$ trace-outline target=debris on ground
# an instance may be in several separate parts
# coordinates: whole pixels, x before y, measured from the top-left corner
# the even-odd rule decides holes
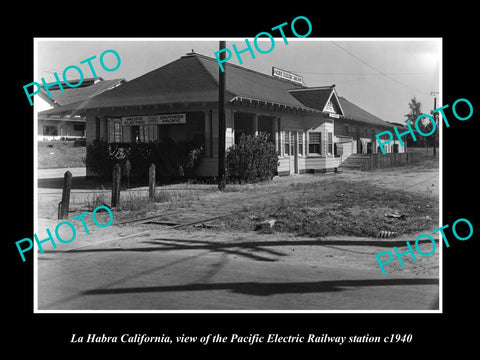
[[[276,220],[275,219],[271,219],[269,220],[265,220],[255,225],[255,231],[264,231],[271,232],[276,222]]]
[[[404,218],[405,216],[404,214],[392,213],[385,213],[384,215],[385,217],[396,218]]]
[[[377,236],[377,238],[389,238],[391,237],[396,236],[396,232],[390,231],[380,231]]]
[[[204,223],[201,223],[193,225],[193,227],[198,228],[214,229],[219,227],[220,226],[216,224]]]

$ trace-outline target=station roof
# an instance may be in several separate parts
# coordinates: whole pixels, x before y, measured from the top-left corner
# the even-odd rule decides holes
[[[64,81],[61,82],[63,93],[58,84],[50,83],[47,84],[51,97],[47,93],[45,88],[42,84],[39,96],[53,106],[56,107],[62,106],[81,101],[99,94],[115,87],[125,82],[125,80],[123,79],[103,80],[103,78],[85,78],[80,85],[73,88],[68,86]],[[76,84],[72,79],[72,86]]]
[[[46,116],[64,113],[81,113],[88,109],[116,107],[191,103],[212,102],[218,102],[219,67],[216,59],[196,53],[189,53],[176,60],[107,91],[94,96],[53,109],[47,110],[40,113]],[[331,99],[334,86],[310,88],[229,63],[225,63],[226,75],[226,89],[225,100],[247,99],[310,111],[318,113],[324,112],[326,102]],[[383,126],[391,127],[391,125],[341,97],[337,97],[335,92],[334,100],[334,106],[339,113],[347,118]]]
[[[374,115],[354,104],[345,98],[340,96],[338,98],[342,108],[344,112],[345,117],[355,120],[359,120],[375,125],[390,127],[391,129],[392,125],[391,124]]]

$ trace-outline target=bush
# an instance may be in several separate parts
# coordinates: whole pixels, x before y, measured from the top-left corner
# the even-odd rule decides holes
[[[111,177],[114,164],[119,163],[122,169],[122,174],[140,177],[148,176],[148,170],[151,163],[155,163],[157,177],[169,177],[182,175],[183,170],[189,171],[194,169],[197,165],[202,153],[203,148],[198,148],[192,143],[175,142],[171,139],[146,143],[120,144],[110,144],[103,140],[95,139],[92,145],[87,146],[87,150],[85,162],[86,166],[96,173],[103,177]]]
[[[92,144],[87,146],[86,152],[85,165],[93,171],[103,177],[107,177],[111,176],[114,164],[118,161],[122,165],[128,156],[128,148],[124,148],[117,144],[110,144],[103,140],[95,139]]]
[[[270,142],[268,134],[262,133],[256,136],[246,135],[242,134],[238,144],[229,148],[226,154],[226,176],[228,181],[233,182],[249,182],[247,183],[272,179],[277,172],[278,162],[278,156],[274,144]]]
[[[78,138],[80,139],[75,139],[74,141],[74,145],[72,146],[77,147],[85,147],[86,145],[86,139],[84,138]]]
[[[147,143],[142,143],[132,144],[130,151],[130,160],[132,164],[132,171],[139,176],[144,176],[148,174],[148,169],[151,163],[154,163],[156,167],[156,173],[161,177],[175,177],[182,176],[192,170],[197,166],[204,149],[195,147],[193,143],[178,142],[168,139],[164,141],[158,141]]]

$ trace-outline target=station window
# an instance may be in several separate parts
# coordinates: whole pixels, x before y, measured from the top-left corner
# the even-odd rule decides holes
[[[321,133],[319,132],[310,132],[309,135],[309,145],[308,143],[309,154],[321,154]]]
[[[290,151],[291,155],[295,155],[295,145],[297,133],[295,132],[290,132],[290,136],[291,140],[290,141],[291,150]]]
[[[47,135],[56,136],[58,135],[58,130],[57,126],[50,126],[44,125],[43,128],[43,135]]]
[[[151,124],[149,125],[145,125],[139,126],[139,142],[149,142],[157,140],[158,136],[157,137],[157,132],[158,126],[155,124]]]
[[[121,125],[119,122],[115,122],[113,125],[113,135],[112,133],[113,138],[113,142],[121,142]]]
[[[136,143],[140,142],[142,143],[146,143],[154,141],[158,139],[158,126],[155,124],[151,124],[147,125],[141,125],[127,126],[123,126],[123,133],[130,133],[130,137],[129,142]],[[124,131],[128,129],[130,131]]]
[[[303,155],[304,154],[303,147],[303,136],[304,136],[303,132],[299,132],[298,135],[298,153],[299,155]]]
[[[108,129],[108,142],[111,143],[117,143],[122,142],[122,133],[121,120],[119,119],[108,119],[107,123]]]
[[[290,134],[289,132],[285,132],[285,141],[284,150],[284,154],[288,156],[289,154],[290,156]]]
[[[80,125],[76,125],[72,126],[74,127],[74,131],[84,131],[85,129],[85,124],[78,124]]]
[[[328,152],[329,154],[333,154],[333,134],[332,132],[328,132]]]

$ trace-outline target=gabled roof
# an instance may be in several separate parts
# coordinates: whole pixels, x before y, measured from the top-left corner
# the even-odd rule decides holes
[[[54,85],[48,88],[51,97],[49,97],[43,85],[41,87],[41,91],[38,95],[52,106],[57,107],[67,105],[76,102],[95,96],[103,92],[113,88],[125,82],[125,79],[104,80],[101,78],[93,79],[95,78],[87,78],[83,80],[81,85],[73,88],[68,86],[65,82],[61,82],[63,90],[63,93],[58,85]],[[46,85],[54,84],[52,82]],[[71,85],[74,85],[73,80]]]
[[[314,87],[289,90],[290,94],[292,95],[305,105],[323,112],[328,111],[327,104],[331,103],[336,114],[344,115],[343,110],[339,102],[335,89],[335,85],[332,86]]]

